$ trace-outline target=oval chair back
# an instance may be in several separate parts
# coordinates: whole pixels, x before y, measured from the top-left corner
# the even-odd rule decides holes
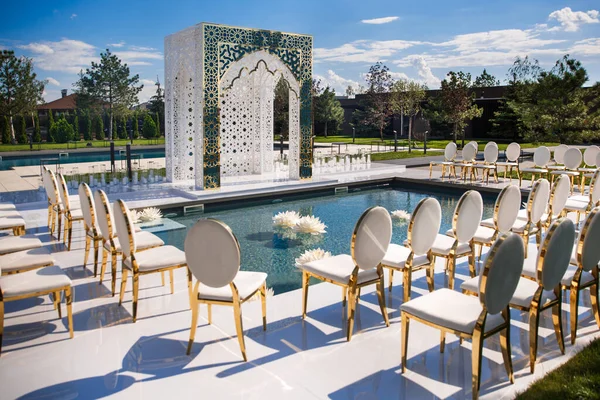
[[[470,242],[479,227],[482,219],[483,207],[483,201],[480,193],[474,190],[471,190],[464,193],[459,200],[457,206],[456,206],[452,224],[453,234],[460,244]]]
[[[523,267],[524,259],[524,247],[523,242],[520,236],[511,232],[510,234],[501,236],[494,242],[486,258],[479,280],[479,299],[482,306],[491,314],[498,314],[507,307],[517,287]]]
[[[595,162],[596,168],[600,169],[600,151],[596,156],[596,160]]]
[[[512,162],[517,162],[517,161],[521,154],[521,148],[519,144],[515,142],[511,142],[507,147],[505,153],[507,161]]]
[[[48,197],[53,204],[61,204],[61,198],[59,192],[58,183],[55,174],[50,170],[45,170],[46,178],[44,182],[45,189]]]
[[[597,163],[597,159],[600,154],[600,147],[595,145],[593,146],[589,146],[585,151],[583,155],[584,164],[589,167],[598,167]]]
[[[351,255],[356,266],[363,270],[368,270],[378,267],[386,253],[392,237],[392,221],[389,213],[384,207],[373,207],[366,210],[358,220],[353,232],[351,246]]]
[[[222,222],[214,219],[202,219],[197,221],[187,233],[184,245],[187,266],[198,281],[210,287],[217,288],[229,285],[239,272],[241,260],[240,247],[237,239],[229,227]]]
[[[474,161],[477,154],[477,146],[471,143],[468,143],[463,149],[462,153],[463,159],[466,162],[470,162]]]
[[[600,207],[594,207],[585,220],[577,241],[577,254],[576,256],[578,265],[585,271],[590,271],[597,266],[600,261]]]
[[[533,160],[536,167],[538,167],[545,168],[549,162],[551,158],[550,150],[546,147],[545,146],[541,146],[536,149],[534,153]]]
[[[103,190],[98,189],[94,194],[95,209],[97,210],[97,219],[101,234],[106,241],[110,240],[114,237],[115,233],[114,219],[110,205],[109,201],[106,194]]]
[[[70,205],[69,194],[65,179],[64,178],[63,174],[58,173],[58,183],[59,191],[61,202],[66,212],[70,210]]]
[[[590,184],[589,194],[590,198],[590,202],[593,208],[599,205],[600,205],[600,168],[595,171]]]
[[[554,151],[554,160],[556,164],[564,165],[564,157],[569,148],[566,144],[560,144]]]
[[[446,146],[444,152],[444,156],[446,161],[452,161],[455,159],[457,152],[457,147],[456,143],[452,142],[449,142]]]
[[[547,179],[538,179],[534,183],[529,196],[527,206],[529,223],[537,224],[540,220],[546,210],[549,201],[550,193],[550,185]]]
[[[549,207],[550,207],[551,217],[558,217],[563,211],[569,196],[570,192],[570,181],[568,175],[560,175],[558,179],[554,182],[550,196]]]
[[[121,245],[122,252],[124,257],[129,258],[136,252],[136,241],[135,239],[133,222],[130,217],[130,212],[128,207],[123,200],[120,199],[115,201],[113,207],[114,219],[118,238]]]
[[[564,155],[564,164],[567,170],[574,170],[578,169],[581,165],[582,159],[583,159],[581,151],[577,148],[569,148]]]
[[[569,218],[562,218],[553,222],[545,235],[538,253],[536,262],[537,268],[537,282],[546,290],[553,290],[561,281],[568,268],[571,256],[570,252],[565,250],[570,249],[574,242],[575,238],[575,225]]]
[[[78,191],[81,207],[82,212],[85,223],[88,229],[92,230],[94,236],[96,236],[98,232],[98,226],[96,217],[96,213],[91,191],[89,187],[86,183],[81,183],[79,186]]]
[[[421,200],[412,213],[408,229],[407,240],[408,245],[415,255],[420,255],[427,254],[430,250],[435,240],[440,228],[441,222],[441,207],[438,201],[432,197]]]
[[[505,187],[501,192],[496,200],[494,212],[494,223],[497,231],[503,234],[505,234],[509,232],[513,226],[517,218],[521,203],[521,192],[518,186],[512,184]]]
[[[468,142],[468,145],[473,145],[475,147],[476,151],[478,151],[478,147],[479,145],[477,141],[472,141]]]
[[[488,142],[485,147],[484,150],[484,161],[488,164],[493,164],[497,162],[499,150],[498,149],[498,145],[494,142]]]

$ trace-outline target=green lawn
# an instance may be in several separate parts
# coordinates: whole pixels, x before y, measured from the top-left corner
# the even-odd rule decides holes
[[[33,150],[64,150],[68,149],[70,150],[76,148],[74,143],[65,144],[67,143],[60,144],[56,143],[42,143],[41,145],[33,144]],[[0,152],[19,151],[30,151],[30,147],[29,144],[19,144],[15,145],[9,144],[0,144]],[[161,138],[157,140],[134,139],[133,146],[164,144],[166,139]],[[92,147],[110,147],[110,142],[101,140],[92,140]],[[131,141],[127,139],[119,139],[114,140],[115,146],[124,146]],[[78,149],[87,147],[87,141],[78,141],[76,147]]]
[[[431,152],[424,155],[423,151],[418,150],[414,150],[411,152],[404,151],[400,152],[396,152],[374,153],[371,154],[371,160],[374,161],[390,160],[395,159],[403,159],[421,157],[425,157],[435,155],[437,154]]]
[[[600,339],[597,339],[560,367],[551,372],[541,379],[534,383],[524,392],[515,397],[520,400],[533,400],[562,399],[566,400],[573,399],[600,399]]]

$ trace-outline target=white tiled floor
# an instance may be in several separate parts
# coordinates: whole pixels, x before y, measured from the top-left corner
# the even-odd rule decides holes
[[[352,341],[345,342],[345,313],[341,305],[341,289],[327,283],[310,286],[308,319],[301,321],[301,291],[284,293],[268,299],[268,330],[262,332],[260,302],[249,302],[243,308],[248,361],[243,363],[236,338],[232,310],[226,307],[213,307],[213,325],[207,325],[206,307],[201,306],[201,317],[191,357],[185,355],[191,319],[184,270],[175,272],[175,294],[170,296],[168,286],[161,286],[159,275],[140,277],[140,304],[138,322],[131,323],[131,279],[128,285],[123,306],[118,306],[118,298],[110,296],[108,275],[101,286],[94,277],[91,264],[83,270],[83,238],[80,224],[75,224],[73,251],[69,252],[50,238],[45,227],[45,209],[24,211],[28,224],[54,253],[58,263],[73,280],[75,339],[69,339],[65,319],[59,320],[48,297],[7,303],[3,348],[0,360],[0,398],[97,398],[109,396],[127,399],[137,398],[326,399],[388,399],[471,398],[471,360],[470,341],[460,345],[455,337],[448,335],[445,354],[439,352],[439,332],[416,322],[411,323],[407,374],[400,374],[400,327],[401,279],[397,278],[392,293],[385,296],[392,326],[385,328],[373,289],[363,290]],[[502,362],[498,337],[485,342],[481,394],[484,399],[511,398],[534,380],[565,361],[600,333],[591,314],[588,293],[581,298],[579,335],[576,346],[569,345],[568,311],[562,311],[567,355],[561,356],[556,342],[549,313],[541,317],[539,356],[535,375],[529,374],[527,314],[512,311],[512,352],[516,380],[514,386],[509,384]],[[414,275],[413,297],[428,292],[423,273]],[[457,288],[469,273],[462,258],[457,271]],[[436,270],[436,287],[442,287],[447,281],[441,263]]]

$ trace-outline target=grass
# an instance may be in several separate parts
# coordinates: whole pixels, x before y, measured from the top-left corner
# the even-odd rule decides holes
[[[519,400],[574,399],[600,399],[600,338],[591,343],[563,365],[551,372],[541,379],[531,385],[527,390],[516,397]]]
[[[64,150],[68,149],[70,150],[75,148],[75,143],[64,143],[60,144],[56,143],[43,143],[38,146],[37,144],[33,144],[33,151],[42,150]],[[25,151],[30,151],[30,147],[29,144],[18,144],[14,145],[10,144],[0,144],[0,152]],[[161,138],[157,140],[153,139],[152,140],[144,139],[134,139],[133,146],[164,144],[166,139]],[[108,141],[100,140],[92,140],[92,147],[97,148],[109,147],[110,145]],[[123,146],[131,142],[127,139],[119,139],[114,140],[115,146]],[[87,148],[87,141],[79,141],[77,144],[77,148]]]
[[[398,159],[405,159],[410,158],[425,157],[429,156],[436,155],[431,153],[424,154],[423,151],[418,150],[414,150],[410,153],[406,151],[398,152],[372,153],[371,156],[371,161],[378,161]]]

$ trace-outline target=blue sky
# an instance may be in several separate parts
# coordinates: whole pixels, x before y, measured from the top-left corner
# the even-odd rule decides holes
[[[447,1],[443,0],[414,2],[380,0],[222,1],[119,1],[107,0],[101,2],[79,1],[8,1],[3,4],[0,28],[0,48],[12,48],[17,54],[33,57],[39,77],[48,80],[45,96],[47,102],[59,98],[61,88],[72,89],[78,71],[99,58],[99,53],[108,47],[130,65],[132,73],[138,73],[145,86],[139,101],[146,101],[155,91],[154,83],[158,74],[162,83],[164,72],[163,45],[165,36],[200,22],[208,22],[309,34],[314,36],[314,74],[341,94],[348,85],[357,86],[364,83],[364,74],[375,61],[382,61],[390,67],[394,77],[414,79],[436,88],[449,70],[462,70],[477,75],[485,68],[503,81],[514,57],[528,55],[538,59],[547,69],[566,52],[582,61],[590,77],[590,84],[600,80],[600,4],[596,1],[578,1],[562,2],[550,0],[522,1]]]

